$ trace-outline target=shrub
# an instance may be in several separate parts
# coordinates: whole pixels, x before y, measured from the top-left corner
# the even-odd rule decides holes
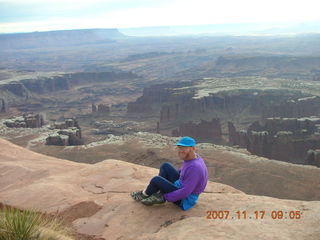
[[[4,207],[0,213],[0,240],[74,240],[71,236],[71,231],[67,228],[62,225],[62,222],[55,218],[48,217],[43,214],[39,213],[34,210],[21,210],[9,207]]]

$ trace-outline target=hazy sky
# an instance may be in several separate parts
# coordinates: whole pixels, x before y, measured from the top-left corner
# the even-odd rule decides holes
[[[24,32],[69,29],[92,28],[121,28],[153,26],[191,25],[204,24],[231,23],[272,22],[290,22],[311,21],[320,20],[320,14],[319,10],[320,4],[319,0],[54,0],[0,0],[0,32]]]

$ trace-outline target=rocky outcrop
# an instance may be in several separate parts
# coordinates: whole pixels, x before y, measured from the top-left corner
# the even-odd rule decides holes
[[[316,160],[307,160],[308,150],[314,150],[319,148],[320,144],[320,118],[312,117],[308,118],[268,118],[262,126],[259,122],[252,123],[246,132],[245,131],[237,132],[232,123],[229,123],[229,140],[232,145],[238,145],[247,148],[248,151],[259,156],[295,163],[304,164],[308,162],[313,162]]]
[[[269,106],[263,111],[262,118],[272,117],[293,118],[300,118],[306,116],[313,116],[320,115],[320,97],[318,96],[309,96],[311,97],[306,97],[288,100],[288,101],[277,103],[271,106]]]
[[[282,117],[293,117],[310,116],[316,114],[320,111],[317,107],[320,103],[320,97],[307,95],[299,92],[279,89],[264,90],[258,89],[243,89],[223,90],[219,91],[203,89],[201,87],[202,81],[197,86],[197,82],[177,82],[177,83],[153,85],[144,89],[143,95],[134,102],[129,103],[127,109],[128,113],[140,113],[157,114],[160,118],[160,123],[179,123],[184,121],[193,120],[199,121],[202,119],[209,121],[213,118],[219,117],[222,122],[232,119],[247,122],[245,118],[258,119],[277,116]]]
[[[43,94],[45,93],[71,89],[72,87],[77,86],[84,84],[97,83],[101,83],[126,79],[130,79],[139,78],[136,74],[130,72],[116,71],[111,71],[109,72],[83,72],[63,74],[59,74],[48,77],[40,76],[36,76],[32,78],[22,79],[18,81],[14,81],[6,83],[0,83],[0,92],[7,92],[11,94],[12,98],[16,97],[26,99],[28,99],[30,93]]]
[[[27,128],[39,128],[43,126],[44,124],[44,119],[42,115],[40,114],[23,114],[23,116],[22,117],[18,117],[7,120],[3,123],[8,127],[13,128],[22,128],[20,127]]]
[[[12,82],[4,84],[0,84],[0,91],[8,92],[16,96],[21,98],[28,99],[29,95],[28,89],[27,89],[23,83],[14,81],[16,82]]]
[[[236,129],[233,123],[232,122],[228,122],[228,127],[229,139],[229,143],[232,145],[238,145],[239,147],[246,148],[248,145],[247,131],[242,130],[238,131]]]
[[[8,111],[8,107],[7,103],[4,99],[0,99],[0,113],[6,113]]]
[[[80,145],[84,144],[84,142],[82,138],[81,129],[79,125],[77,120],[74,118],[71,119],[68,119],[63,122],[56,122],[53,127],[55,129],[61,129],[56,132],[56,133],[49,135],[46,139],[46,144],[49,145],[67,146]]]
[[[95,121],[93,125],[95,129],[92,132],[92,133],[100,135],[100,134],[105,135],[109,134],[120,135],[128,134],[133,133],[139,131],[139,129],[143,124],[137,122],[131,121],[124,121],[122,122],[109,120],[105,120],[103,121]]]
[[[22,85],[31,92],[40,94],[43,93],[51,92],[70,89],[71,85],[72,74],[62,74],[64,75],[60,75],[49,77],[41,77],[33,79],[25,79],[20,81]]]
[[[108,113],[106,114],[110,113],[110,107],[108,105],[102,104],[98,104],[98,106],[94,104],[92,104],[92,113],[105,113],[103,114]]]
[[[317,149],[313,150],[309,150],[307,153],[307,157],[305,163],[310,165],[314,165],[315,166],[320,167],[320,149]]]
[[[141,114],[146,113],[152,113],[153,111],[151,105],[146,102],[141,98],[139,98],[134,102],[132,102],[128,103],[127,108],[127,113],[137,113]]]
[[[46,140],[46,145],[50,145],[63,146],[68,146],[69,144],[69,137],[66,135],[61,135],[57,133],[58,134],[53,134],[47,137]]]
[[[201,122],[199,123],[195,123],[191,122],[185,123],[180,124],[179,128],[172,131],[172,136],[178,137],[179,136],[189,136],[194,138],[199,142],[212,142],[216,143],[221,142],[222,138],[222,132],[220,122],[220,120],[215,118],[210,121],[201,120]]]
[[[127,110],[128,113],[158,113],[160,110],[163,104],[174,102],[177,98],[181,97],[185,99],[193,96],[189,94],[187,96],[184,90],[180,90],[180,88],[188,87],[193,83],[185,81],[186,82],[178,82],[159,84],[144,88],[142,96],[138,98],[135,102],[128,103]],[[179,94],[183,93],[183,95]]]
[[[268,117],[278,116],[293,117],[309,116],[319,113],[320,111],[317,107],[320,103],[320,97],[315,97],[305,98],[306,100],[293,100],[298,102],[292,105],[289,112],[287,113],[281,109],[288,109],[287,105],[291,100],[287,99],[299,99],[302,95],[292,92],[280,90],[261,90],[249,89],[247,90],[236,90],[220,92],[197,98],[186,93],[186,95],[181,94],[170,102],[162,105],[160,112],[160,121],[162,122],[179,121],[188,118],[194,119],[195,118],[210,118],[218,116],[222,120],[232,119],[245,116],[254,116],[258,119]],[[284,103],[278,108],[272,106],[276,106],[281,103]],[[272,112],[272,108],[281,110]]]
[[[97,111],[97,107],[93,102],[91,105],[92,113],[98,112]]]
[[[110,107],[104,104],[99,104],[97,110],[98,113],[110,113]]]
[[[110,159],[94,164],[76,163],[39,154],[22,148],[0,138],[0,202],[9,205],[19,208],[35,208],[39,211],[51,214],[58,214],[78,232],[94,239],[156,240],[171,239],[180,240],[184,239],[221,240],[229,239],[234,240],[255,239],[263,236],[267,239],[281,239],[285,240],[298,239],[319,240],[318,226],[320,210],[318,201],[298,201],[261,196],[249,195],[227,185],[209,181],[208,185],[194,208],[188,211],[182,211],[172,203],[148,207],[131,199],[130,192],[143,189],[152,177],[158,174],[157,169]],[[278,210],[285,214],[282,219],[273,219],[272,215],[279,215]],[[238,217],[237,211],[245,210],[246,218],[242,214]],[[266,211],[262,220],[260,211]],[[260,213],[256,219],[255,211]]]

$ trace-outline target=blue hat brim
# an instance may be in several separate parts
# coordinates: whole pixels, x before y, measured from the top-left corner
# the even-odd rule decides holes
[[[178,144],[175,145],[177,146],[181,146],[190,147],[194,147],[196,145],[190,145],[182,144],[178,143]]]

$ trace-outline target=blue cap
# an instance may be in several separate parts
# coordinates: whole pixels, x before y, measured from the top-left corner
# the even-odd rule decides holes
[[[176,145],[179,146],[194,147],[196,145],[196,141],[192,138],[187,136],[186,137],[182,137],[178,142]]]

